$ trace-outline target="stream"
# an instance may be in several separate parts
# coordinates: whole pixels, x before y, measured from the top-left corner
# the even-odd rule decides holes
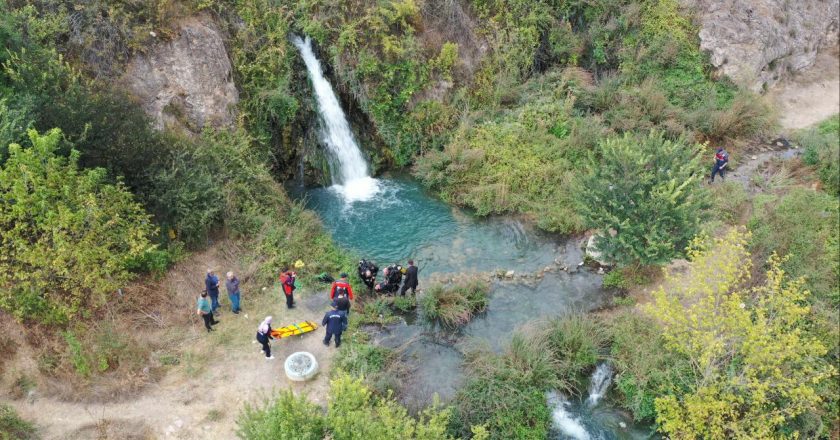
[[[413,314],[388,327],[371,329],[375,343],[398,350],[409,369],[406,380],[402,380],[397,391],[403,403],[414,411],[430,404],[435,393],[444,401],[453,397],[463,382],[462,360],[464,349],[472,344],[484,344],[497,351],[502,351],[516,329],[536,319],[591,311],[609,303],[613,294],[601,288],[602,275],[579,265],[584,259],[579,243],[539,232],[526,223],[511,217],[477,218],[465,211],[448,205],[425,192],[416,180],[399,174],[377,179],[368,175],[368,168],[331,87],[325,78],[308,38],[292,37],[304,59],[318,104],[322,135],[321,141],[331,158],[332,186],[292,191],[295,196],[304,200],[307,207],[317,212],[337,243],[368,259],[376,261],[381,269],[394,261],[403,264],[412,257],[419,267],[420,291],[432,282],[445,282],[454,277],[473,275],[485,277],[500,273],[505,276],[493,278],[488,310],[458,331],[449,331],[425,322]],[[600,399],[608,390],[612,376],[599,367],[593,377],[594,390],[586,400],[569,399],[547,389],[546,399],[554,412],[554,439],[633,439],[650,437],[650,427],[636,427],[627,413],[613,408]]]

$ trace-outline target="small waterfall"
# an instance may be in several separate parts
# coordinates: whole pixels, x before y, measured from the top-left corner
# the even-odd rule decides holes
[[[560,432],[563,436],[576,440],[591,440],[591,435],[580,419],[572,415],[569,410],[570,402],[561,395],[555,391],[551,391],[547,395],[548,406],[552,408],[552,420],[554,428]]]
[[[590,406],[595,406],[598,402],[606,393],[611,383],[613,375],[613,371],[609,363],[603,362],[597,366],[597,367],[591,378],[589,389],[589,396],[586,403]]]
[[[330,84],[324,76],[320,63],[313,52],[310,37],[303,39],[297,36],[292,36],[292,42],[299,50],[307,68],[308,74],[315,92],[322,123],[322,141],[330,153],[330,169],[334,188],[342,194],[347,202],[370,199],[378,190],[378,182],[369,175],[368,166],[355,140],[346,117]]]

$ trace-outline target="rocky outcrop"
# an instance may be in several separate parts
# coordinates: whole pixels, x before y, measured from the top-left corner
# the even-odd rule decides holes
[[[739,83],[758,91],[766,88],[789,75],[812,65],[819,49],[838,45],[838,16],[840,0],[681,0],[682,4],[695,12],[700,21],[701,48],[711,54],[711,62],[719,71]]]
[[[157,128],[172,127],[182,127],[196,133],[206,126],[223,127],[232,125],[235,119],[235,107],[239,100],[238,93],[232,78],[232,69],[219,28],[209,16],[202,15],[183,20],[176,35],[171,41],[159,43],[144,53],[135,55],[127,67],[122,79],[123,84],[137,98],[144,109],[153,119]]]

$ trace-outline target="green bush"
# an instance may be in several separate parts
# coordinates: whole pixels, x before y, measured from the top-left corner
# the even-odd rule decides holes
[[[550,320],[546,328],[547,345],[558,365],[557,372],[559,378],[569,385],[576,387],[586,380],[584,376],[603,358],[604,349],[608,347],[608,336],[601,322],[583,314],[573,314]]]
[[[644,137],[625,136],[606,140],[600,144],[600,158],[591,157],[587,174],[579,176],[575,192],[577,205],[587,227],[603,231],[596,241],[596,246],[608,261],[615,261],[623,265],[639,263],[648,265],[665,263],[680,255],[690,239],[697,233],[708,204],[705,191],[700,184],[705,174],[701,159],[702,149],[700,145],[687,145],[682,139],[674,142],[665,139],[661,133],[652,132]]]
[[[475,314],[483,312],[487,308],[489,301],[487,296],[489,292],[489,283],[479,280],[471,280],[466,282],[450,285],[434,285],[427,289],[420,299],[423,317],[430,321],[438,321],[447,327],[454,328],[464,325],[470,321]]]
[[[455,397],[455,415],[452,426],[452,430],[467,436],[472,426],[485,426],[490,434],[490,439],[543,439],[548,437],[551,413],[546,400],[546,390],[569,387],[556,378],[558,363],[553,357],[545,338],[537,338],[515,334],[507,351],[501,355],[483,350],[467,352],[465,362],[466,382]]]
[[[34,425],[31,423],[19,417],[14,408],[6,404],[0,404],[0,440],[35,440],[40,438]]]
[[[615,379],[616,387],[620,396],[619,402],[621,406],[632,412],[634,419],[650,421],[656,417],[655,399],[662,396],[687,391],[688,378],[692,376],[692,367],[687,359],[670,351],[663,350],[664,340],[659,330],[653,322],[631,309],[620,313],[608,322],[607,332],[612,343],[610,355],[613,363],[617,370]]]
[[[55,155],[62,135],[60,130],[53,130],[42,136],[33,130],[29,132],[31,148],[23,148],[15,144],[10,146],[10,156],[0,171],[0,235],[7,247],[0,261],[0,305],[20,319],[34,319],[47,323],[65,322],[90,306],[101,305],[108,296],[134,277],[128,270],[131,262],[152,248],[149,238],[156,232],[148,216],[122,184],[108,184],[105,169],[79,170],[78,153],[73,151],[68,159]]]
[[[422,412],[417,419],[410,416],[406,409],[389,397],[376,397],[360,380],[344,375],[334,379],[331,383],[328,407],[325,415],[317,405],[308,401],[304,395],[297,397],[289,389],[261,409],[247,405],[237,420],[237,435],[244,440],[274,439],[278,438],[303,440],[329,438],[337,440],[390,439],[439,440],[453,439],[446,432],[450,411],[430,408]]]
[[[839,205],[835,197],[823,193],[801,188],[797,188],[780,198],[772,198],[764,203],[758,203],[748,225],[752,233],[751,248],[758,259],[765,260],[773,253],[787,256],[781,267],[792,277],[805,277],[807,287],[817,299],[826,300],[836,308],[840,303],[840,263],[837,259],[838,251],[838,240],[837,231],[840,230]]]
[[[273,440],[278,438],[300,440],[320,440],[324,438],[326,431],[322,409],[312,402],[302,393],[296,396],[290,388],[280,394],[263,408],[257,408],[246,402],[245,406],[237,419],[237,436],[244,440]]]
[[[802,158],[803,162],[815,168],[826,192],[835,196],[840,195],[840,148],[840,115],[836,115],[811,128],[798,133],[793,137],[804,149]]]

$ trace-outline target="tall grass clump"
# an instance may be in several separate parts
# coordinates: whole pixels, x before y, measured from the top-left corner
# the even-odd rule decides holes
[[[449,328],[456,328],[466,324],[477,314],[486,310],[488,303],[489,283],[481,280],[472,280],[452,285],[435,285],[425,291],[425,296],[421,297],[422,314],[424,318],[430,321],[437,321]]]
[[[835,115],[814,127],[801,131],[794,136],[794,140],[801,144],[804,149],[802,159],[804,163],[816,169],[818,175],[825,191],[834,196],[840,195],[840,158],[840,121],[840,115]]]
[[[0,407],[0,440],[35,440],[40,438],[34,425],[26,420],[22,419],[10,405],[2,404]]]
[[[479,349],[466,354],[464,369],[467,375],[466,382],[455,398],[456,413],[452,425],[454,431],[466,434],[472,426],[485,425],[492,439],[547,439],[550,427],[550,413],[545,394],[549,389],[566,388],[556,376],[557,365],[545,338],[532,338],[518,333],[513,338],[506,352],[498,354],[489,350]]]
[[[558,365],[557,373],[563,380],[570,384],[575,385],[584,379],[584,375],[590,371],[603,356],[603,350],[609,346],[609,336],[601,322],[583,314],[574,314],[550,320],[546,326],[546,333],[547,345]]]

